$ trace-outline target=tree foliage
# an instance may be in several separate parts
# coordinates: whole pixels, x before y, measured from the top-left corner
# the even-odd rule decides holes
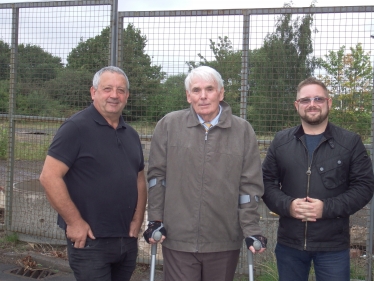
[[[263,46],[257,49],[249,50],[249,94],[247,112],[248,119],[258,132],[273,132],[295,124],[299,120],[294,111],[293,102],[295,98],[296,87],[300,81],[312,75],[316,65],[316,60],[312,55],[313,51],[311,34],[312,36],[313,15],[307,14],[301,17],[295,17],[291,14],[284,14],[279,16],[275,26],[275,31],[265,37]],[[210,47],[215,58],[210,61],[199,53],[200,62],[191,61],[187,63],[190,69],[203,65],[207,65],[213,67],[221,74],[225,84],[225,98],[233,107],[234,114],[239,114],[241,79],[241,61],[242,51],[234,50],[231,41],[226,37],[219,37],[219,43],[210,40]],[[290,7],[289,3],[284,7]]]
[[[186,98],[186,94],[184,86],[185,74],[180,74],[169,77],[161,86],[161,90],[157,93],[153,94],[149,97],[149,105],[147,111],[147,120],[157,121],[164,117],[167,113],[189,107],[189,105]]]
[[[4,41],[0,40],[0,80],[5,80],[9,79],[10,73],[10,48],[9,44],[5,43]]]
[[[78,44],[69,54],[67,58],[67,68],[70,68],[80,70],[86,70],[93,75],[95,73],[100,69],[108,65],[109,64],[110,44],[110,28],[108,27],[102,30],[100,34],[92,38],[90,38],[85,41],[81,38],[80,42]]]
[[[63,65],[60,57],[54,56],[38,46],[29,44],[20,44],[18,47],[17,70],[17,84],[21,94],[26,94],[34,89],[36,89],[46,81],[55,78],[59,70],[63,69]],[[10,73],[10,46],[6,43],[0,40],[0,80],[8,80]]]
[[[372,84],[373,70],[370,59],[370,53],[365,53],[360,42],[354,47],[350,47],[350,52],[346,53],[346,48],[343,44],[338,51],[331,51],[322,58],[318,60],[318,65],[327,73],[318,77],[327,85],[333,100],[333,110],[330,116],[332,121],[354,131],[358,132],[364,137],[370,135],[370,129],[372,105],[372,100],[371,96]]]
[[[40,47],[35,45],[25,44],[27,45],[21,44],[18,47],[18,59],[17,78],[17,82],[22,86],[21,90],[21,94],[26,94],[34,90],[39,88],[44,82],[49,80],[55,78],[59,70],[63,69],[63,65],[60,57],[55,56],[45,51]]]
[[[235,115],[239,115],[240,107],[240,98],[241,76],[241,60],[242,52],[238,50],[234,50],[232,43],[227,36],[222,37],[218,37],[219,42],[217,43],[210,39],[210,42],[209,46],[214,56],[214,60],[208,61],[208,59],[199,53],[200,62],[189,61],[187,64],[190,70],[199,66],[205,65],[213,68],[217,70],[221,75],[224,82],[225,94],[224,100],[230,104]]]
[[[250,94],[248,112],[249,119],[252,124],[258,131],[267,132],[273,132],[294,125],[298,122],[298,118],[294,111],[293,103],[296,95],[296,87],[299,82],[312,75],[316,65],[316,61],[313,55],[312,38],[313,14],[307,14],[300,17],[295,17],[291,14],[284,14],[279,16],[273,33],[267,35],[261,48],[250,51],[249,59],[250,69]],[[287,4],[284,6],[288,7],[291,5]]]
[[[54,100],[58,100],[62,105],[65,105],[65,110],[67,114],[71,114],[71,110],[72,111],[83,108],[87,106],[91,103],[90,88],[92,84],[92,74],[85,70],[76,69],[66,68],[61,70],[56,78],[46,82],[43,87],[43,92],[45,93]]]
[[[147,43],[147,39],[145,35],[142,35],[140,30],[135,28],[133,24],[129,24],[123,33],[123,49],[122,56],[123,68],[129,77],[130,83],[130,95],[128,103],[125,109],[126,113],[126,118],[129,120],[144,120],[148,114],[147,112],[151,105],[150,101],[152,97],[161,93],[162,89],[161,82],[165,77],[166,74],[162,71],[162,67],[157,65],[153,65],[151,57],[144,51]]]
[[[126,73],[130,82],[130,97],[127,105],[125,109],[126,115],[126,119],[131,120],[140,120],[145,118],[147,114],[147,107],[151,96],[159,92],[161,88],[161,80],[164,79],[165,73],[161,71],[161,66],[152,65],[152,61],[150,56],[145,51],[147,40],[146,36],[141,34],[140,30],[135,28],[133,24],[129,24],[123,31],[122,38],[122,55],[123,69]],[[110,30],[109,27],[103,30],[100,35],[98,35],[85,41],[81,40],[77,47],[71,51],[67,59],[68,63],[67,67],[76,70],[87,70],[93,76],[96,71],[108,65],[109,57],[109,46]]]

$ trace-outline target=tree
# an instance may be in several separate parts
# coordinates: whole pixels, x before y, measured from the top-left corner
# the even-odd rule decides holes
[[[63,68],[63,65],[60,58],[45,51],[39,46],[27,44],[20,44],[18,47],[17,72],[17,82],[20,95],[21,94],[26,94],[31,91],[40,87],[44,82],[56,77],[58,71]],[[0,80],[8,80],[10,73],[10,46],[6,43],[0,40]]]
[[[294,111],[293,103],[296,93],[296,87],[300,81],[312,75],[316,65],[316,60],[312,55],[313,51],[311,38],[313,21],[313,15],[309,14],[294,18],[292,14],[284,14],[279,16],[275,26],[275,31],[265,37],[263,46],[259,49],[249,50],[249,83],[250,87],[247,110],[247,116],[257,132],[266,133],[271,133],[297,123],[298,118]],[[225,83],[225,100],[231,104],[234,114],[239,114],[241,79],[241,51],[233,49],[231,41],[226,37],[219,37],[219,43],[210,40],[210,48],[214,55],[214,59],[209,61],[199,53],[200,62],[187,62],[190,69],[203,65],[211,66],[220,72]],[[285,4],[285,7],[290,7],[290,4]]]
[[[150,101],[154,95],[158,95],[162,91],[161,82],[165,77],[165,73],[161,71],[162,66],[152,65],[151,57],[144,51],[147,43],[147,39],[145,35],[142,35],[140,30],[135,28],[133,24],[129,24],[123,33],[122,59],[123,63],[123,68],[130,80],[130,96],[125,111],[127,112],[126,117],[127,120],[142,120],[146,119],[147,113],[151,105]]]
[[[214,56],[214,60],[208,61],[204,56],[199,53],[200,62],[189,61],[187,64],[190,70],[199,66],[205,65],[213,68],[217,70],[221,75],[224,82],[225,94],[224,100],[230,104],[235,115],[239,115],[240,111],[240,98],[241,76],[241,60],[242,52],[237,50],[235,51],[232,45],[232,43],[227,36],[222,37],[218,37],[219,42],[217,43],[210,39],[210,44],[209,46],[212,51]]]
[[[189,107],[189,105],[186,99],[186,95],[184,86],[185,74],[178,74],[180,75],[171,76],[161,85],[162,89],[160,92],[153,94],[149,97],[149,105],[147,111],[147,119],[149,120],[158,121],[168,113],[172,111],[183,109]]]
[[[9,80],[0,80],[0,113],[4,113],[8,112],[9,108]]]
[[[296,94],[296,87],[299,82],[312,75],[316,65],[316,60],[312,55],[313,51],[311,38],[313,21],[313,14],[307,14],[301,17],[293,18],[293,14],[282,14],[278,19],[273,33],[267,35],[261,48],[250,51],[249,57],[250,73],[249,77],[250,81],[250,93],[248,111],[249,120],[257,131],[262,132],[274,132],[290,126],[294,125],[298,122],[298,118],[294,110],[293,104]],[[290,4],[286,4],[285,7],[290,7]]]
[[[67,58],[67,68],[70,68],[80,70],[86,70],[93,74],[103,67],[107,66],[109,61],[110,48],[110,28],[108,27],[101,31],[100,35],[90,38],[85,41],[81,38],[79,43],[69,54]]]
[[[91,103],[90,88],[92,84],[92,75],[89,71],[82,69],[77,70],[69,68],[65,68],[59,72],[56,78],[46,82],[43,87],[43,92],[54,100],[58,101],[65,106],[65,115],[67,116],[71,115],[72,112],[80,110],[87,106]]]
[[[55,78],[58,72],[63,68],[63,64],[61,62],[61,58],[55,56],[45,51],[39,46],[27,44],[20,44],[18,47],[17,70],[16,99],[16,112],[19,114],[34,114],[38,115],[38,110],[42,107],[46,108],[46,101],[48,97],[43,98],[44,102],[40,102],[42,96],[40,89],[45,82]],[[9,82],[10,74],[10,46],[6,43],[0,40],[0,98],[1,96],[0,109],[3,110],[8,109]]]
[[[26,94],[31,91],[37,89],[45,82],[56,77],[58,71],[62,69],[63,65],[60,57],[53,56],[53,55],[45,51],[40,47],[35,45],[25,44],[27,45],[21,44],[18,47],[18,59],[17,78],[17,82],[22,85],[21,92],[22,94]]]
[[[370,136],[370,131],[372,104],[371,96],[373,71],[370,59],[370,53],[365,53],[360,42],[354,47],[350,47],[350,53],[345,53],[345,46],[341,46],[338,51],[330,51],[325,57],[318,60],[318,65],[325,70],[326,74],[318,76],[327,86],[333,99],[333,110],[330,115],[332,121],[354,131],[358,132],[363,137]]]
[[[10,48],[9,44],[6,43],[1,40],[0,41],[0,80],[5,80],[9,79],[10,73]]]
[[[152,65],[151,57],[145,53],[145,49],[147,41],[146,36],[142,35],[140,30],[135,28],[133,24],[130,24],[123,30],[122,39],[123,37],[122,54],[123,69],[126,73],[130,82],[130,96],[125,110],[126,114],[125,118],[128,120],[141,120],[147,117],[147,107],[151,96],[157,93],[161,90],[160,82],[164,79],[165,73],[161,71],[161,66]],[[102,30],[101,34],[89,39],[85,41],[81,40],[77,47],[71,51],[67,59],[68,63],[66,67],[77,70],[88,70],[92,75],[101,68],[108,65],[109,53],[109,42],[110,30],[109,27]]]

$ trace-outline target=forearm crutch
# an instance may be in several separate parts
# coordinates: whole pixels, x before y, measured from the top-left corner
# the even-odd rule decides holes
[[[150,276],[150,281],[154,281],[155,273],[156,260],[157,248],[157,243],[151,245],[151,259]],[[160,231],[156,231],[152,234],[152,238],[157,242],[160,241],[162,237],[162,233]]]
[[[252,251],[248,249],[247,249],[248,267],[249,277],[249,281],[254,281],[254,276],[253,259],[253,255]],[[256,251],[261,249],[262,246],[260,241],[257,240],[253,242],[253,246]]]

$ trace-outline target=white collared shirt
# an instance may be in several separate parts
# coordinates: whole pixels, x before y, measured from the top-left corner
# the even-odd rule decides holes
[[[209,122],[211,125],[211,127],[209,128],[204,124],[205,122],[197,113],[197,116],[198,118],[200,123],[208,130],[214,126],[218,124],[220,115],[221,115],[222,109],[221,105],[219,105],[219,112],[217,116],[211,121]]]

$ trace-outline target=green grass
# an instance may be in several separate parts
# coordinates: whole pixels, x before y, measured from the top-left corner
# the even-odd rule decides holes
[[[62,124],[58,122],[38,122],[20,121],[15,123],[15,127],[14,156],[15,160],[44,160],[49,146],[53,138],[53,134],[59,127]],[[4,121],[0,122],[0,159],[7,159],[8,155],[8,143],[9,139],[8,133],[9,129],[8,128],[9,124]]]
[[[7,235],[6,235],[1,238],[0,239],[0,248],[8,248],[10,246],[15,246],[17,244],[18,240],[18,235],[15,233],[11,233]]]
[[[44,160],[47,154],[47,151],[52,140],[52,136],[43,141],[38,143],[39,142],[31,141],[17,141],[15,144],[15,152],[14,152],[16,161],[17,160]]]

